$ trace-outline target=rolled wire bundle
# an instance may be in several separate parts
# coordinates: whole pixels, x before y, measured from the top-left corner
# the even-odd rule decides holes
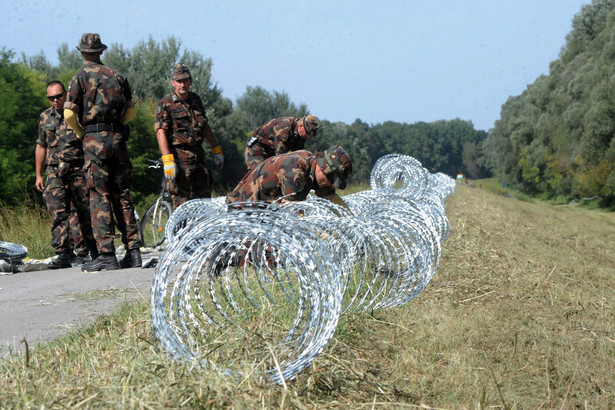
[[[382,157],[377,160],[372,170],[370,177],[370,184],[372,189],[385,188],[398,190],[400,194],[416,198],[421,196],[427,188],[429,184],[429,173],[421,164],[418,160],[410,156],[398,154],[390,154]],[[401,183],[400,187],[395,186]]]
[[[180,230],[185,227],[188,221],[195,218],[210,214],[218,214],[226,212],[225,197],[218,197],[214,198],[202,198],[190,200],[181,205],[172,213],[167,222],[165,228],[165,238],[168,244],[172,243]]]
[[[154,333],[170,356],[201,363],[216,368],[215,363],[225,363],[230,373],[245,371],[253,365],[262,370],[262,375],[276,383],[291,378],[313,361],[326,345],[335,330],[340,313],[342,294],[341,273],[329,249],[319,236],[297,217],[289,224],[290,216],[281,219],[274,208],[235,210],[225,214],[191,220],[180,237],[167,247],[157,268],[152,293],[152,318]]]
[[[391,155],[379,159],[371,175],[373,189],[345,196],[348,209],[311,195],[305,201],[297,202],[280,200],[278,204],[241,204],[228,212],[222,199],[189,201],[173,213],[167,225],[167,233],[173,235],[157,269],[152,292],[152,319],[155,333],[170,356],[216,367],[215,363],[225,363],[231,373],[257,363],[264,376],[276,383],[291,378],[307,366],[322,350],[332,335],[341,312],[400,306],[416,297],[430,281],[439,263],[441,242],[447,237],[450,230],[443,199],[454,191],[454,179],[443,175],[432,175],[410,156]]]
[[[394,258],[389,257],[385,259],[384,266],[379,266],[379,271],[398,278],[393,284],[390,292],[380,301],[374,304],[371,308],[381,308],[400,305],[406,303],[418,294],[417,290],[422,290],[430,280],[439,262],[440,250],[440,236],[431,216],[423,210],[422,204],[396,195],[389,195],[380,202],[370,201],[370,205],[363,208],[361,217],[372,226],[372,230],[376,231],[390,243],[394,244],[385,255],[396,254]]]

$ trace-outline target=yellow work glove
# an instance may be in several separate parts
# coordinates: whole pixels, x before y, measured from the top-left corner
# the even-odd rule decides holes
[[[214,162],[217,168],[220,170],[223,168],[224,163],[224,159],[220,145],[215,145],[211,150],[214,155]]]
[[[64,109],[64,117],[66,121],[71,127],[75,132],[77,134],[78,138],[82,138],[84,133],[83,129],[79,123],[75,112],[70,109]]]
[[[174,157],[173,154],[162,155],[162,159],[164,166],[164,174],[166,179],[169,180],[174,180],[176,176],[176,165],[174,161]]]

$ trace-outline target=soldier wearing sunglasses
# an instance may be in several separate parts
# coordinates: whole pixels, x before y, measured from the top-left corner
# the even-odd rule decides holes
[[[51,230],[52,238],[51,243],[57,256],[49,265],[49,269],[68,268],[79,258],[87,258],[88,250],[92,258],[97,258],[96,244],[92,231],[89,208],[89,196],[83,168],[84,160],[82,142],[65,120],[63,114],[63,106],[66,96],[65,88],[62,82],[53,80],[47,84],[46,91],[51,107],[43,112],[39,118],[38,136],[35,150],[36,188],[43,193],[43,198],[50,213],[52,226]],[[81,255],[74,255],[71,242],[71,204],[77,216],[79,229],[86,246]],[[43,177],[43,171],[46,176],[46,183]]]

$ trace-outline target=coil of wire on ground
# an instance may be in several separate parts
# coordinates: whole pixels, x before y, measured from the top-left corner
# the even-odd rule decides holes
[[[178,208],[167,223],[168,246],[157,269],[152,294],[152,319],[156,335],[171,357],[202,362],[211,367],[222,366],[230,372],[238,372],[247,365],[262,361],[262,375],[276,382],[291,378],[307,366],[322,350],[331,336],[341,313],[398,306],[410,301],[427,286],[438,266],[442,243],[451,231],[445,212],[444,199],[454,192],[454,180],[442,174],[431,174],[414,158],[397,154],[383,157],[377,161],[370,178],[373,189],[344,196],[348,209],[311,195],[306,201],[270,205],[258,204],[255,208],[227,211],[222,198],[190,201]],[[239,339],[227,345],[228,336]]]
[[[235,210],[228,213],[197,217],[189,221],[181,235],[168,245],[157,268],[151,298],[153,328],[157,338],[172,357],[199,362],[209,367],[229,369],[229,373],[247,371],[256,363],[266,378],[278,383],[291,378],[313,361],[326,345],[336,327],[340,312],[342,294],[339,268],[333,259],[330,248],[298,217],[280,219],[276,207],[264,209]],[[237,355],[242,357],[242,363],[235,363]]]
[[[225,197],[218,197],[214,198],[200,198],[187,201],[178,207],[171,215],[165,226],[165,238],[168,243],[172,243],[179,231],[186,225],[188,221],[209,214],[218,214],[226,212]]]

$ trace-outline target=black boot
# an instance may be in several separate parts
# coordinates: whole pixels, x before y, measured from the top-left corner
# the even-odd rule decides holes
[[[142,260],[139,247],[135,249],[132,249],[127,251],[123,259],[118,263],[122,269],[126,268],[137,267],[139,268],[142,267]]]
[[[69,253],[61,253],[59,254],[58,254],[57,258],[48,264],[48,268],[50,269],[54,269],[69,268],[73,265],[71,265],[72,256],[75,254]]]
[[[81,270],[85,272],[90,272],[106,270],[115,270],[119,269],[119,265],[117,260],[114,254],[100,254],[97,258],[90,262],[83,264]]]

